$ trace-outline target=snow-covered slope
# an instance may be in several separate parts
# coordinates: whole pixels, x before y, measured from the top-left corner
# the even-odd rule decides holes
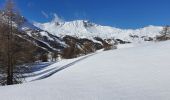
[[[0,99],[3,100],[170,100],[170,77],[169,79],[170,73],[170,65],[169,61],[170,57],[170,40],[165,42],[156,43],[135,47],[115,50],[105,51],[107,52],[102,52],[87,58],[72,65],[68,68],[59,72],[48,78],[43,80],[33,82],[20,85],[8,86],[0,87]]]
[[[17,35],[18,36],[21,38],[22,38],[30,42],[39,47],[48,52],[54,52],[59,51],[67,46],[63,40],[58,37],[51,34],[47,31],[45,31],[37,27],[30,22],[24,17],[16,13],[13,14],[12,24],[14,28],[18,30]],[[0,11],[0,24],[4,24],[4,25],[8,23],[8,15],[6,14],[2,11]]]
[[[138,42],[143,40],[146,37],[150,37],[152,38],[159,34],[162,29],[162,27],[160,26],[150,26],[139,29],[134,29],[136,30],[130,29],[121,29],[107,26],[103,26],[92,23],[88,21],[80,20],[73,21],[67,22],[62,22],[54,20],[53,21],[41,24],[42,23],[34,23],[34,25],[40,28],[48,31],[51,33],[60,37],[67,35],[76,36],[80,38],[86,38],[91,39],[94,37],[99,37],[105,39],[115,38],[116,39],[121,39],[121,40],[133,42],[138,41]],[[135,41],[134,37],[136,37],[137,35],[137,39]]]

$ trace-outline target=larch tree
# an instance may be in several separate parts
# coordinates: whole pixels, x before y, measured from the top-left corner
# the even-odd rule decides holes
[[[9,29],[8,30],[6,34],[7,36],[7,67],[8,65],[7,70],[7,85],[9,85],[13,84],[13,66],[14,68],[12,60],[13,59],[12,56],[12,46],[13,32],[13,24],[12,20],[14,12],[14,5],[12,1],[13,0],[7,0],[7,2],[5,6],[5,9],[4,14],[6,18],[7,16],[7,24]]]
[[[22,18],[15,9],[14,4],[12,0],[7,0],[4,10],[2,10],[0,18],[0,58],[0,67],[4,67],[3,68],[6,72],[6,76],[5,74],[6,79],[2,79],[4,80],[2,83],[0,78],[0,83],[4,85],[10,85],[18,83],[21,83],[23,78],[21,75],[22,75],[23,71],[29,70],[27,66],[24,66],[26,62],[27,63],[34,62],[34,53],[36,49],[36,46],[32,43],[21,37],[20,38],[21,34],[25,34],[24,32],[20,31],[17,27],[17,25],[22,24]]]
[[[166,25],[163,29],[160,34],[165,36],[169,34],[170,34],[170,26],[168,25]]]

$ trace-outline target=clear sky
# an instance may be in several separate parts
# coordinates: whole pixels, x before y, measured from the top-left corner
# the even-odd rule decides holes
[[[16,4],[22,15],[29,19],[31,21],[42,22],[46,22],[51,20],[53,15],[56,14],[62,18],[63,20],[68,21],[79,19],[83,19],[91,21],[95,23],[103,25],[107,25],[122,28],[138,28],[143,27],[149,25],[170,25],[170,0],[13,0],[17,3]],[[3,5],[5,0],[0,0],[0,6],[2,6]]]

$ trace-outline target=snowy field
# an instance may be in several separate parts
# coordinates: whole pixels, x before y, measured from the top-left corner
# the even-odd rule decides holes
[[[127,48],[102,52],[94,54],[84,58],[84,57],[68,60],[64,60],[60,62],[51,65],[52,69],[55,66],[61,66],[66,66],[64,70],[59,71],[48,77],[45,77],[44,79],[26,83],[21,85],[17,85],[0,87],[0,100],[170,100],[170,41],[166,41],[168,42],[153,43],[146,45],[134,47],[132,46],[126,46]]]

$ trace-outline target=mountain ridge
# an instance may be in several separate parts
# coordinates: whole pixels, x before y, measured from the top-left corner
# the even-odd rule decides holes
[[[139,43],[147,41],[153,41],[157,35],[160,35],[161,30],[162,32],[163,27],[159,26],[150,26],[134,30],[130,29],[122,29],[108,26],[104,26],[93,23],[87,20],[82,20],[68,21],[68,22],[61,20],[58,18],[54,18],[51,22],[43,23],[37,23],[39,22],[33,23],[29,22],[26,18],[20,15],[14,14],[13,22],[15,27],[20,30],[22,34],[18,33],[20,37],[29,41],[30,41],[37,46],[40,47],[45,50],[49,53],[51,53],[55,55],[59,53],[60,54],[66,58],[72,58],[90,53],[103,48],[104,50],[115,49],[116,49],[118,44],[132,43],[136,42]],[[4,13],[0,13],[1,18],[0,19],[1,22],[5,23],[6,17],[2,15]]]
[[[164,26],[156,26],[150,25],[146,27],[137,29],[122,29],[109,26],[104,26],[96,24],[86,20],[79,20],[64,22],[59,22],[55,20],[53,20],[53,21],[45,23],[35,23],[33,24],[41,29],[48,31],[54,35],[61,37],[66,36],[64,35],[68,35],[75,36],[81,38],[86,38],[91,39],[95,37],[99,37],[103,39],[113,38],[120,39],[127,41],[134,42],[130,35],[136,35],[140,37],[150,37],[154,38],[156,35],[160,35],[159,33],[162,31],[163,27]],[[144,39],[139,39],[140,41]]]

